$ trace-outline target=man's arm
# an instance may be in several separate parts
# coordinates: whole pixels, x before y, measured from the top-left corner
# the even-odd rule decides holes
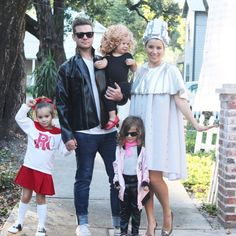
[[[69,101],[68,96],[69,98],[68,80],[66,70],[66,65],[62,65],[59,69],[57,77],[56,92],[56,104],[58,115],[59,120],[62,132],[62,138],[68,150],[72,150],[76,148],[77,145],[75,140],[73,134],[71,127],[70,128],[68,117],[69,119]]]

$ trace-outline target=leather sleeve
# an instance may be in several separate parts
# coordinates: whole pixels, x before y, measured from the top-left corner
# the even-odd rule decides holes
[[[69,81],[68,64],[63,64],[59,69],[56,84],[57,82],[56,89],[56,105],[60,124],[62,132],[62,139],[65,144],[68,140],[74,139],[73,132],[69,124],[69,108],[70,104],[69,93]]]

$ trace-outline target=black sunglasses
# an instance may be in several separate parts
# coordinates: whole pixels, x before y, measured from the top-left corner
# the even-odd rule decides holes
[[[82,39],[80,38],[84,38],[85,34],[87,38],[92,38],[94,34],[94,32],[75,32],[74,34],[78,37],[76,38]]]
[[[125,136],[129,136],[130,134],[131,137],[135,137],[139,134],[136,132],[127,132],[126,131]]]

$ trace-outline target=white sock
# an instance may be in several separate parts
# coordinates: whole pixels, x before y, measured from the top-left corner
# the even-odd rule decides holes
[[[41,205],[37,205],[37,213],[39,222],[38,225],[40,227],[45,228],[45,224],[47,213],[47,205],[45,204]]]
[[[23,225],[26,212],[27,212],[29,205],[28,203],[26,204],[20,201],[19,206],[18,212],[18,216],[16,224],[20,224]]]

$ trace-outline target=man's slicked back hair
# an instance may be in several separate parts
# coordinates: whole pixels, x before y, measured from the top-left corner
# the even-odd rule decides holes
[[[85,25],[90,25],[93,29],[93,25],[92,21],[87,18],[82,17],[79,17],[75,18],[72,24],[73,33],[75,33],[75,28],[76,26]]]

